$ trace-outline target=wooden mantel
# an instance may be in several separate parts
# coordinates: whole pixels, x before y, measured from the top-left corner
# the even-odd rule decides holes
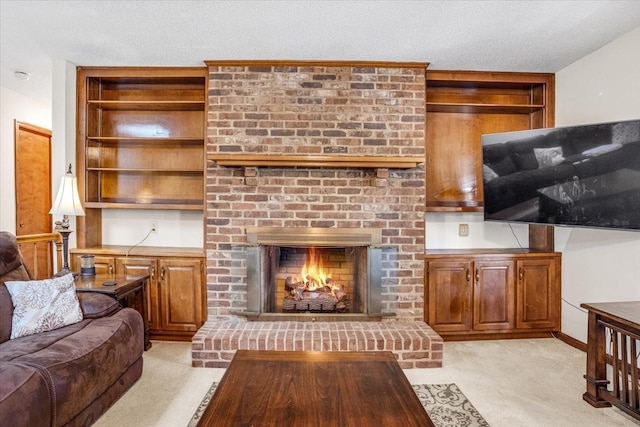
[[[267,167],[320,167],[339,168],[343,167],[358,168],[382,168],[405,169],[415,168],[420,164],[425,162],[424,156],[391,157],[385,156],[336,156],[314,155],[281,155],[247,154],[238,153],[232,154],[220,154],[216,153],[207,155],[208,160],[216,161],[219,166],[232,167],[260,166]]]

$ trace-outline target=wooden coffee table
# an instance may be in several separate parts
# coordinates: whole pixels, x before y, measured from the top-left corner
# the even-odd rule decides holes
[[[398,426],[405,427],[434,425],[391,352],[319,352],[239,350],[238,349],[197,426],[352,426],[363,427]]]

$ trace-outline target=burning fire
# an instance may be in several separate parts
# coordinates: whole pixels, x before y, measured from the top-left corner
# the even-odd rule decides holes
[[[300,277],[287,277],[285,281],[285,288],[289,293],[285,298],[284,304],[288,307],[299,310],[311,309],[312,305],[318,306],[320,311],[325,311],[344,310],[346,306],[345,300],[347,297],[342,285],[338,284],[333,281],[329,272],[325,270],[321,255],[311,246],[308,251],[308,257],[301,270]]]
[[[330,274],[324,270],[322,259],[316,252],[315,248],[311,247],[309,250],[309,254],[308,259],[303,266],[301,272],[301,281],[305,283],[307,290],[312,291],[326,286],[333,288]]]

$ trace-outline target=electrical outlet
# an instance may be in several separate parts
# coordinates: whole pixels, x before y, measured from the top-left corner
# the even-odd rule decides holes
[[[468,236],[469,234],[469,225],[465,223],[461,224],[459,224],[459,236]]]
[[[157,234],[158,232],[158,225],[156,221],[151,221],[150,224],[151,233],[153,234]]]

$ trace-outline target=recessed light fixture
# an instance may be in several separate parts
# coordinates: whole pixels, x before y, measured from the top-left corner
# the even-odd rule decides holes
[[[14,75],[16,79],[25,81],[30,79],[31,74],[27,72],[23,71],[16,70],[15,72],[14,70]]]

